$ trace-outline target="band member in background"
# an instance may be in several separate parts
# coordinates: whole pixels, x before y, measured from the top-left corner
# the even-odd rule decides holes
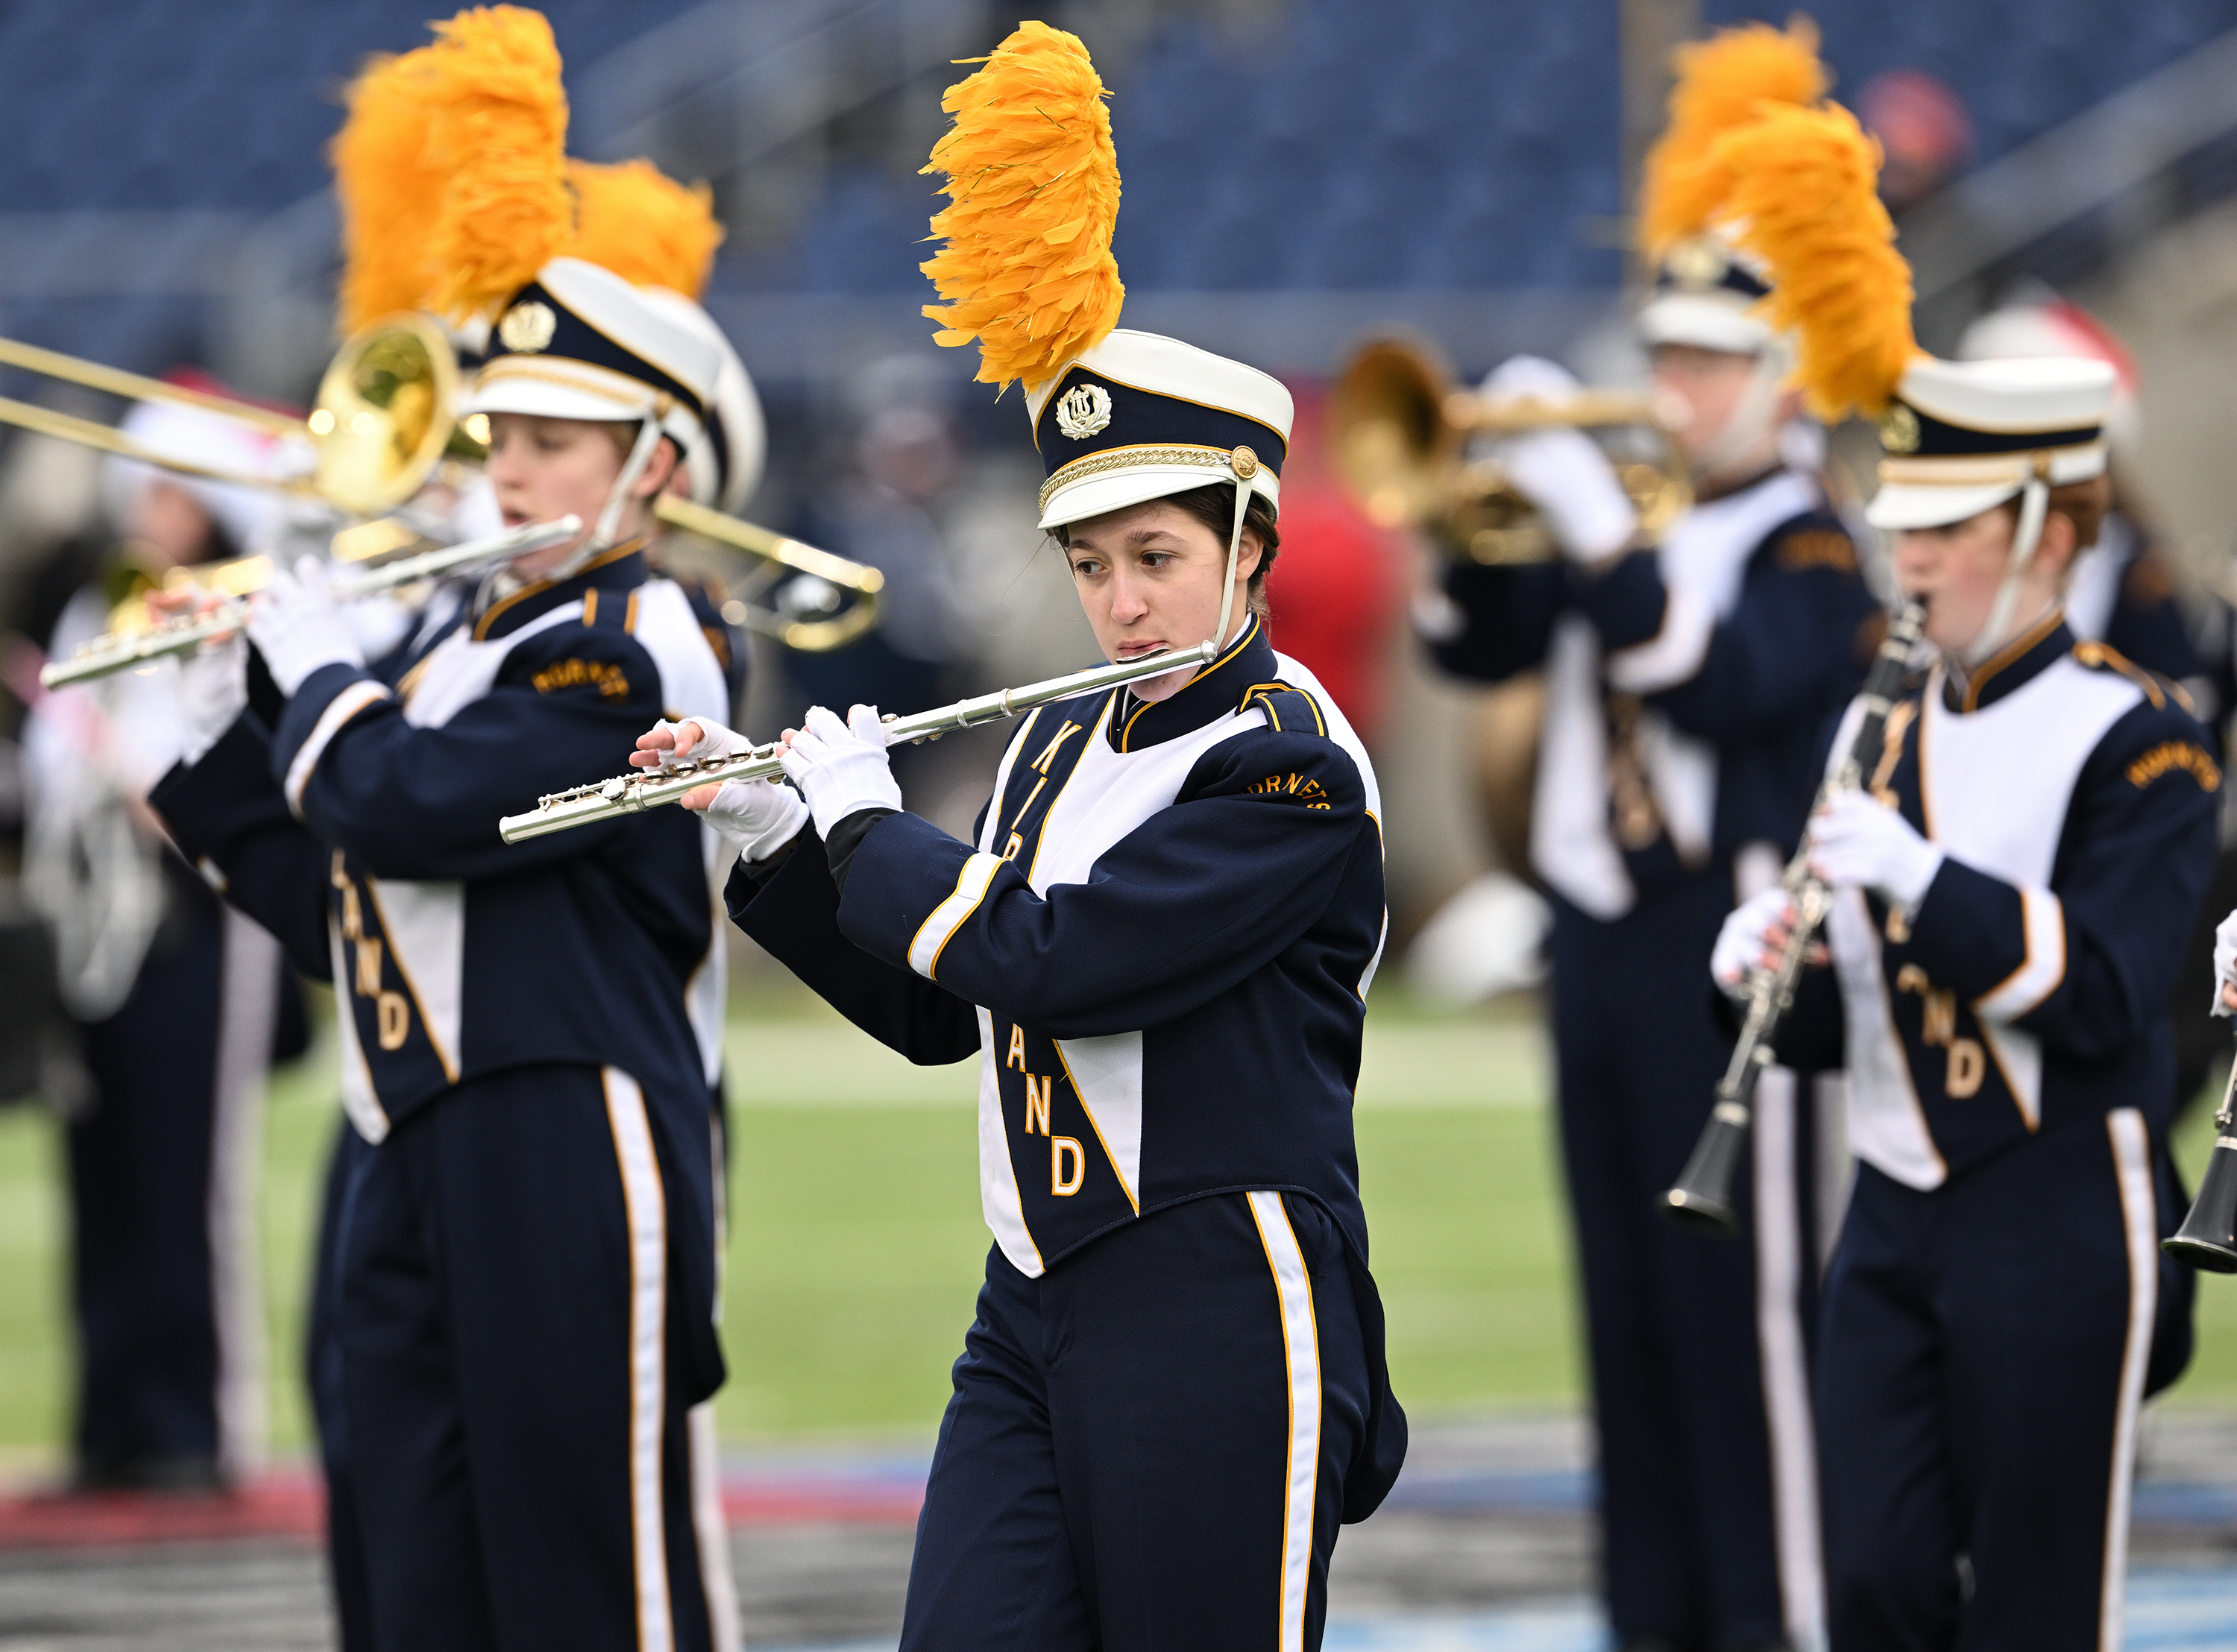
[[[1830,1636],[1835,1652],[1986,1645],[2075,1649],[2119,1646],[2138,1405],[2187,1353],[2188,1314],[2163,1313],[2160,1241],[2180,1218],[2163,1135],[2174,1105],[2167,995],[2212,863],[2219,772],[2202,729],[2162,681],[2066,626],[2061,597],[2103,513],[2110,366],[2082,359],[1946,363],[1919,354],[1910,332],[1908,275],[1874,186],[1875,147],[1843,109],[1775,110],[1719,148],[1730,189],[1719,214],[1778,276],[1773,316],[1798,328],[1804,389],[1829,417],[1856,408],[1877,416],[1885,453],[1869,518],[1890,536],[1901,591],[1922,604],[1931,668],[1888,713],[1883,747],[1857,787],[1833,792],[1808,823],[1810,866],[1836,893],[1825,931],[1831,966],[1808,972],[1780,1043],[1789,1058],[1845,1067],[1856,1184],[1825,1286],[1817,1380]],[[1785,942],[1792,905],[1776,887],[1749,900],[1722,927],[1712,972],[1731,991]],[[1789,203],[1794,176],[1816,179],[1823,195]]]
[[[1621,1645],[1762,1647],[1813,1638],[1822,1609],[1805,1348],[1818,1262],[1813,1109],[1790,1074],[1769,1075],[1759,1094],[1746,1240],[1737,1244],[1680,1227],[1657,1213],[1700,1127],[1731,1045],[1704,1005],[1698,983],[1723,918],[1739,901],[1777,879],[1815,787],[1818,745],[1877,647],[1879,615],[1850,539],[1811,465],[1816,429],[1800,418],[1791,344],[1764,319],[1764,269],[1669,199],[1682,145],[1705,146],[1687,112],[1705,85],[1741,73],[1759,98],[1815,99],[1825,85],[1805,24],[1734,30],[1681,58],[1681,77],[1642,217],[1670,237],[1638,324],[1660,394],[1687,414],[1670,444],[1693,490],[1692,508],[1650,536],[1601,449],[1579,431],[1552,430],[1497,442],[1490,455],[1560,542],[1560,560],[1521,567],[1450,563],[1422,625],[1440,666],[1481,682],[1542,668],[1547,687],[1530,839],[1531,868],[1552,898],[1551,1001],[1561,1138],[1581,1271],[1599,1446],[1608,1612]],[[1575,382],[1550,363],[1518,358],[1490,375],[1485,396],[1561,398]]]
[[[23,888],[56,929],[63,1003],[80,1023],[91,1090],[66,1127],[72,1234],[70,1298],[79,1349],[72,1481],[80,1489],[214,1489],[260,1464],[265,1437],[265,1365],[255,1208],[264,1080],[283,1019],[302,1049],[301,1013],[275,941],[247,917],[228,912],[167,841],[143,798],[181,753],[177,667],[167,661],[152,668],[36,696],[26,731],[27,829]],[[170,570],[261,550],[273,514],[270,496],[109,458],[102,492],[115,537],[60,616],[47,652],[56,657],[102,634],[119,602],[136,602]],[[122,429],[155,453],[220,470],[257,475],[270,461],[266,443],[241,424],[193,409],[151,401],[134,408]]]
[[[1339,1523],[1372,1512],[1397,1472],[1404,1418],[1389,1392],[1349,1124],[1364,1003],[1385,926],[1376,784],[1363,747],[1311,675],[1272,648],[1263,610],[1291,402],[1271,377],[1171,339],[1112,329],[1119,292],[1106,248],[1118,192],[1100,85],[1077,39],[1029,22],[947,98],[958,123],[934,155],[957,202],[934,224],[951,343],[980,337],[986,379],[1030,374],[1026,405],[1048,477],[1039,503],[1101,647],[1114,661],[1220,640],[1214,663],[1039,708],[1013,736],[970,844],[902,812],[875,708],[812,709],[785,762],[803,796],[767,781],[704,788],[690,798],[742,852],[729,893],[739,925],[865,1030],[919,1062],[981,1061],[981,1191],[994,1244],[936,1451],[912,1567],[903,1648],[1305,1649],[1320,1645],[1327,1567]],[[1036,270],[1034,313],[1072,316],[1056,333],[1001,324],[973,284],[979,273]],[[688,721],[644,736],[642,764],[738,747],[728,731]],[[997,188],[983,180],[990,127],[1014,118],[1029,151]],[[1034,220],[1084,213],[1086,227],[1056,253]],[[1073,158],[1057,191],[1046,147]]]

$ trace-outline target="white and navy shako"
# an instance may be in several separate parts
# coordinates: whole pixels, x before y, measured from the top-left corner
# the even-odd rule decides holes
[[[1880,486],[1866,511],[1872,526],[1891,530],[1941,526],[1963,521],[2020,494],[2034,478],[2053,487],[2095,477],[2106,470],[2105,422],[2111,405],[2116,374],[2108,363],[2076,357],[1956,362],[1922,356],[1905,370],[1881,425]]]
[[[711,315],[694,299],[664,286],[638,288],[639,296],[717,349],[719,364],[708,410],[706,436],[700,446],[685,445],[692,495],[696,502],[736,515],[757,489],[765,466],[767,445],[765,417],[753,380],[738,354]]]
[[[485,356],[459,406],[460,416],[505,412],[600,422],[654,420],[685,454],[716,448],[716,464],[695,467],[695,484],[699,469],[716,475],[726,467],[719,421],[709,416],[721,365],[716,347],[649,299],[645,292],[604,268],[584,260],[564,257],[552,260],[498,313]]]
[[[1715,232],[1706,231],[1676,242],[1656,265],[1653,291],[1634,318],[1638,335],[1648,347],[1673,343],[1734,354],[1758,355],[1773,341],[1774,332],[1758,307],[1772,291],[1766,266]]]
[[[1027,394],[1027,409],[1047,477],[1040,493],[1041,528],[1047,530],[1211,484],[1232,481],[1263,496],[1270,508],[1278,509],[1279,477],[1293,422],[1293,398],[1279,381],[1265,372],[1170,338],[1117,329]]]

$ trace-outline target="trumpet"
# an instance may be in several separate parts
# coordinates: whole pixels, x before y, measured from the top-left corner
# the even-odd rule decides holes
[[[2164,1253],[2196,1269],[2223,1274],[2237,1273],[2237,1063],[2234,1063],[2221,1105],[2214,1117],[2215,1139],[2193,1205],[2177,1232],[2161,1244]]]
[[[477,417],[454,418],[460,377],[456,355],[439,326],[425,315],[400,313],[373,322],[346,341],[323,373],[313,410],[303,419],[235,398],[214,395],[2,338],[0,364],[130,399],[165,401],[237,420],[271,436],[306,444],[313,464],[307,474],[276,477],[202,465],[155,451],[108,424],[18,400],[0,397],[0,422],[206,480],[320,500],[350,517],[377,517],[406,504],[448,461],[468,464],[485,457],[486,428]],[[803,652],[825,652],[855,640],[876,623],[881,572],[690,501],[663,495],[653,506],[658,520],[807,578],[790,611],[746,607],[736,622]]]
[[[1465,456],[1469,438],[1479,434],[1513,434],[1536,429],[1638,426],[1666,431],[1681,423],[1682,412],[1647,392],[1585,390],[1559,399],[1490,399],[1454,387],[1447,370],[1428,351],[1396,338],[1367,343],[1349,361],[1330,394],[1330,440],[1340,479],[1369,518],[1383,528],[1424,527],[1455,556],[1487,565],[1554,560],[1559,550],[1534,507],[1514,489],[1494,463]],[[1617,474],[1649,535],[1658,534],[1692,502],[1690,487],[1672,469],[1633,461],[1617,464]]]
[[[782,773],[776,742],[728,755],[631,773],[542,796],[532,811],[501,818],[498,826],[504,842],[513,843],[671,803],[701,786],[771,778]],[[1191,664],[1201,668],[1217,656],[1217,645],[1209,640],[1192,648],[1158,653],[965,700],[913,715],[884,717],[889,745],[938,740],[944,734],[1002,720],[1041,705],[1171,673]]]
[[[269,560],[256,556],[221,566],[233,571],[225,582],[230,588],[216,608],[123,634],[112,633],[82,645],[68,661],[49,662],[40,669],[40,684],[49,690],[143,667],[167,656],[189,652],[204,642],[241,628],[247,618],[248,593],[261,582],[244,564],[264,563],[262,572],[268,576]],[[353,602],[390,592],[422,579],[507,560],[565,543],[581,532],[581,519],[571,515],[546,523],[530,524],[495,536],[388,562],[363,571],[346,571],[335,577],[332,589],[337,602]]]
[[[1726,1070],[1717,1088],[1712,1114],[1675,1184],[1662,1197],[1662,1208],[1673,1217],[1728,1235],[1739,1231],[1733,1189],[1752,1122],[1754,1094],[1763,1073],[1772,1063],[1774,1040],[1793,1004],[1809,950],[1831,909],[1832,890],[1809,869],[1807,833],[1781,879],[1795,907],[1787,942],[1773,964],[1756,970],[1748,984],[1746,1016]],[[1821,787],[1819,801],[1835,792],[1859,789],[1882,753],[1887,717],[1902,687],[1924,622],[1924,605],[1907,601],[1894,616],[1859,695],[1864,712],[1844,760]]]

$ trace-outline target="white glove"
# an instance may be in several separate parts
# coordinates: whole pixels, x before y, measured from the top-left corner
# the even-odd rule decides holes
[[[355,636],[332,599],[326,564],[308,555],[297,561],[293,573],[276,566],[266,587],[253,596],[247,629],[282,693],[292,697],[308,676],[327,665],[342,663],[362,668],[364,658]]]
[[[771,779],[724,782],[701,817],[749,862],[761,862],[793,840],[810,818],[809,807],[794,790]]]
[[[899,811],[902,806],[901,793],[892,776],[884,729],[875,708],[856,705],[843,725],[834,713],[822,707],[811,708],[782,760],[785,771],[804,794],[819,834],[826,838],[839,821],[862,808],[882,807]]]
[[[181,660],[180,694],[182,729],[181,761],[190,767],[199,762],[241,715],[247,704],[247,643],[237,630],[223,642],[206,642]]]
[[[1592,567],[1616,556],[1630,545],[1639,528],[1636,513],[1604,451],[1581,431],[1554,427],[1506,438],[1490,444],[1489,456],[1517,490],[1542,514],[1567,556],[1583,565]],[[1539,358],[1521,356],[1511,359],[1486,378],[1480,392],[1485,400],[1564,400],[1580,389],[1574,377],[1554,364]]]
[[[678,721],[663,720],[639,740],[638,751],[630,760],[635,767],[670,770],[687,761],[695,762],[736,754],[751,749],[752,741],[733,730],[703,716]],[[664,748],[646,743],[664,732],[670,736],[670,744]],[[696,732],[688,737],[683,732],[689,727]]]
[[[1793,922],[1792,901],[1783,886],[1775,885],[1760,891],[1726,916],[1712,952],[1711,972],[1719,988],[1735,998],[1744,994],[1751,974],[1763,962],[1768,948],[1767,934],[1774,925]]]
[[[2237,984],[2237,912],[2234,912],[2221,922],[2214,932],[2214,983],[2213,1010],[2214,1015],[2226,1017],[2233,1012],[2223,1004],[2221,990],[2224,984]]]
[[[1837,888],[1860,887],[1874,891],[1895,905],[1912,911],[1924,897],[1944,859],[1943,852],[1919,834],[1899,813],[1860,790],[1836,793],[1810,822],[1810,865],[1815,873]]]

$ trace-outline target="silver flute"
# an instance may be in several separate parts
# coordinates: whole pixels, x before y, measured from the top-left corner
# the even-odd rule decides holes
[[[189,652],[206,641],[243,627],[250,603],[246,596],[227,597],[214,609],[168,621],[134,634],[105,635],[80,645],[69,660],[48,662],[39,673],[42,687],[52,689],[136,668],[163,657]],[[352,602],[390,592],[422,579],[514,558],[565,543],[581,531],[581,519],[571,515],[549,523],[528,524],[508,531],[395,560],[361,572],[340,571],[330,587],[336,602]]]
[[[730,754],[634,773],[541,797],[533,811],[502,818],[498,825],[504,841],[513,843],[676,801],[692,789],[728,781],[771,778],[782,773],[776,742]],[[1044,704],[1209,664],[1218,655],[1215,644],[1209,640],[1192,648],[1158,653],[966,700],[911,715],[884,718],[889,745],[917,742],[1008,717]]]

